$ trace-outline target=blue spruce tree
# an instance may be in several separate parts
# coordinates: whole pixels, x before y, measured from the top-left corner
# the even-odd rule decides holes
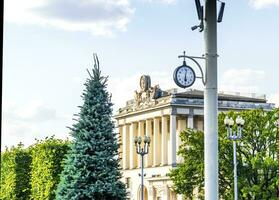
[[[114,124],[112,121],[112,104],[110,100],[110,96],[107,90],[107,77],[103,77],[100,70],[98,58],[96,54],[93,55],[95,63],[91,74],[88,70],[89,76],[85,84],[86,89],[83,91],[82,98],[84,102],[83,106],[80,107],[80,112],[78,115],[78,119],[71,129],[72,130],[73,142],[64,164],[64,169],[61,175],[61,179],[56,192],[56,199],[61,200],[119,200],[126,199],[126,191],[125,186],[120,180],[121,176],[119,164],[119,160],[117,156],[118,152],[118,140],[117,135],[114,131]]]

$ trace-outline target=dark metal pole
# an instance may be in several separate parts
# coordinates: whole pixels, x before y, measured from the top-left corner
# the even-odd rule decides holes
[[[144,140],[144,146],[142,149],[141,146],[142,138],[139,136],[134,138],[134,142],[136,147],[137,153],[138,154],[141,156],[141,174],[139,174],[141,177],[141,195],[140,199],[143,200],[144,200],[144,155],[148,154],[149,150],[150,141],[150,137],[145,135]]]
[[[228,116],[227,116],[224,121],[224,125],[225,124],[227,129],[228,139],[232,140],[233,142],[233,158],[234,176],[234,200],[236,200],[238,199],[238,195],[237,176],[237,145],[236,141],[242,138],[242,132],[245,121],[242,117],[238,116],[236,119],[237,129],[237,131],[233,131],[234,120],[231,117],[229,120]]]
[[[238,193],[237,178],[237,160],[236,145],[236,140],[233,140],[233,153],[234,169],[234,200],[237,200],[238,198]]]
[[[143,153],[141,155],[141,200],[144,200],[144,196],[143,198],[144,194],[144,151],[142,150]]]

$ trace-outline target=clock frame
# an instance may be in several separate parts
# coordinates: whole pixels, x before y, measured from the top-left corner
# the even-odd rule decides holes
[[[173,75],[173,78],[176,84],[177,85],[182,88],[186,88],[191,87],[194,83],[196,79],[196,75],[194,70],[189,66],[185,64],[183,64],[183,65],[176,68]],[[190,69],[193,74],[193,82],[192,80],[191,84],[187,85],[184,85],[179,82],[178,77],[178,72],[181,68],[185,68]]]

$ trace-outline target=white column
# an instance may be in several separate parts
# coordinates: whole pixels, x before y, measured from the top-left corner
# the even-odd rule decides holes
[[[184,119],[179,119],[177,124],[177,142],[176,140],[177,146],[177,152],[179,149],[180,144],[181,146],[181,142],[180,133],[186,129],[186,120]],[[177,163],[181,163],[183,162],[183,158],[179,155],[177,155]]]
[[[149,186],[148,189],[148,199],[153,200],[154,198],[154,190],[153,186]]]
[[[120,153],[118,153],[120,161],[120,167],[123,168],[123,130],[122,132],[123,128],[124,127],[120,126],[119,125],[117,133],[118,132],[119,134],[119,145],[120,143],[118,151]]]
[[[149,149],[149,153],[146,155],[145,156],[145,167],[147,167],[152,165],[153,147],[152,142],[153,141],[151,141]],[[152,121],[150,120],[146,120],[146,127],[145,134],[151,138],[151,140],[152,140],[151,135],[152,137],[152,127],[151,125]]]
[[[187,128],[193,129],[194,127],[194,115],[193,114],[189,114],[187,117]]]
[[[167,144],[167,126],[168,126],[167,122],[167,118],[168,117],[164,116],[162,118],[162,132],[161,137],[162,135],[161,139],[162,143],[161,141],[161,165],[166,165],[167,163],[167,155],[168,151]]]
[[[167,185],[165,185],[164,187],[163,185],[162,199],[163,200],[168,200],[169,193],[169,189]]]
[[[160,150],[161,152],[160,146],[161,148],[160,143],[161,143],[160,139],[159,126],[160,122],[159,124],[159,118],[154,118],[153,123],[153,141],[151,141],[153,145],[153,166],[158,166],[160,163],[159,158],[160,160]]]
[[[130,153],[130,169],[133,169],[135,167],[134,162],[134,158],[136,151],[134,142],[135,132],[135,124],[133,123],[131,123],[130,128],[130,142],[129,146],[130,145],[129,149]]]
[[[176,149],[177,151],[176,142],[176,115],[171,114],[170,117],[170,134],[171,150],[171,157],[169,161],[169,164],[173,165],[171,166],[176,166]]]
[[[127,169],[127,125],[125,125],[127,124],[123,125],[122,130],[122,137],[123,151],[122,149],[123,153],[123,158],[122,156],[123,164],[123,169]]]

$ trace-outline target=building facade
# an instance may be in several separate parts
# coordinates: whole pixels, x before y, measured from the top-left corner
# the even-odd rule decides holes
[[[119,150],[121,159],[121,166],[123,170],[123,180],[126,184],[128,189],[128,199],[135,200],[139,200],[141,191],[140,189],[141,179],[139,175],[140,171],[140,157],[136,152],[136,148],[133,140],[135,136],[142,136],[147,135],[151,137],[151,142],[149,152],[145,157],[144,164],[145,169],[144,186],[144,200],[177,200],[182,199],[181,195],[176,194],[172,189],[172,182],[168,176],[169,170],[182,160],[176,153],[181,142],[180,140],[179,133],[186,128],[191,128],[203,130],[203,91],[195,90],[185,90],[185,92],[179,92],[175,89],[164,91],[157,85],[151,87],[151,80],[149,76],[143,75],[140,79],[140,90],[134,92],[134,99],[127,102],[125,107],[119,109],[115,117],[120,135],[121,145]],[[220,93],[218,96],[218,108],[221,113],[230,110],[240,110],[260,108],[269,110],[273,108],[274,104],[267,103],[266,99],[262,97],[250,96],[232,95]]]

